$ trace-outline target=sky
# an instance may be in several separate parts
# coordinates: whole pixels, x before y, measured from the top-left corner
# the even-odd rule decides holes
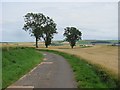
[[[34,37],[30,37],[29,32],[26,32],[22,29],[24,24],[24,18],[23,16],[29,12],[38,13],[42,13],[47,16],[51,17],[55,22],[57,25],[57,30],[58,34],[54,35],[54,40],[62,40],[64,39],[63,35],[64,31],[64,28],[70,26],[70,27],[73,26],[79,29],[82,33],[82,39],[85,40],[114,40],[118,39],[118,3],[116,2],[72,2],[48,2],[45,0],[47,2],[35,2],[36,0],[33,2],[15,2],[15,0],[12,1],[14,2],[7,2],[7,0],[3,1],[5,2],[0,3],[2,7],[2,13],[0,16],[1,17],[0,20],[0,33],[2,33],[2,39],[0,39],[4,42],[31,42],[35,41],[35,38]],[[54,1],[56,0],[52,0]]]

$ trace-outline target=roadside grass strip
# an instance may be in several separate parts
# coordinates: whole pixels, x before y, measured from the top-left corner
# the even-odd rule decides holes
[[[15,48],[11,47],[13,48],[9,48],[9,50],[5,48],[2,48],[2,87],[3,89],[8,87],[10,85],[16,81],[20,78],[27,73],[41,62],[43,58],[43,55],[38,52],[33,48],[21,47],[13,47]]]

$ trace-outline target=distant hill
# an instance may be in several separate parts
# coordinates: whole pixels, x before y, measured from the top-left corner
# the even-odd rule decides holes
[[[78,41],[78,44],[111,44],[118,43],[118,40],[82,40]]]

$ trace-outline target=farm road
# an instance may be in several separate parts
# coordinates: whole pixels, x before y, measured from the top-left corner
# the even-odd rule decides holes
[[[68,63],[62,56],[51,53],[46,52],[42,52],[44,55],[44,61],[29,73],[16,82],[11,86],[9,87],[11,88],[18,87],[22,87],[24,88],[26,86],[33,88],[77,88],[76,83],[74,79],[73,73],[69,64]]]

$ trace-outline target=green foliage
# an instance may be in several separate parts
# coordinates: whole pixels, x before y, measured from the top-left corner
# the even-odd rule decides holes
[[[69,42],[72,49],[74,46],[75,46],[77,41],[81,39],[81,36],[82,34],[77,28],[73,27],[67,27],[64,29],[65,31],[63,35],[67,38],[65,40]]]
[[[56,26],[56,22],[55,24],[54,22],[51,18],[50,19],[47,15],[45,25],[43,28],[43,32],[42,37],[44,39],[46,48],[49,47],[47,46],[51,44],[51,40],[52,40],[54,34],[58,32],[55,31],[57,30]]]
[[[51,18],[47,16],[47,17],[41,13],[27,13],[24,18],[25,22],[23,29],[26,31],[29,31],[30,34],[36,38],[36,47],[38,47],[38,40],[42,38],[43,38],[43,39],[45,42],[46,47],[51,44],[51,39],[52,41],[53,35],[54,33],[58,33],[55,31],[57,30],[56,27],[56,23],[54,23],[54,22]]]
[[[118,87],[116,81],[106,74],[103,70],[99,70],[99,68],[95,66],[90,64],[84,60],[77,57],[73,55],[57,51],[51,50],[42,50],[41,48],[41,51],[45,51],[55,53],[60,55],[64,57],[70,64],[74,72],[75,76],[78,86],[78,88],[97,88],[95,89],[100,88],[106,88],[105,90],[110,88],[112,89],[113,87],[113,89]]]
[[[42,54],[38,53],[35,49],[31,48],[21,47],[13,47],[15,48],[10,48],[8,52],[5,48],[2,51],[3,55],[2,53],[2,80],[3,78],[2,84],[3,84],[2,88],[6,88],[7,86],[11,84],[17,80],[22,76],[28,72],[39,63],[41,62],[43,57]]]
[[[32,35],[30,36],[34,36],[36,39],[36,47],[38,47],[38,43],[37,43],[40,38],[41,37],[43,32],[42,29],[43,25],[45,24],[46,18],[42,13],[36,13],[38,14],[32,13],[27,13],[24,17],[25,23],[23,29],[26,31],[30,31],[28,32]]]

